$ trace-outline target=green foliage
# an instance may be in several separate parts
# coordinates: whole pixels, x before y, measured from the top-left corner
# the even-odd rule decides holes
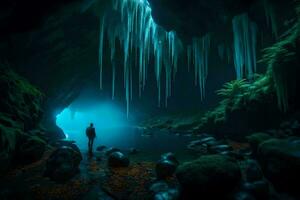
[[[4,126],[0,124],[0,146],[1,152],[10,152],[14,150],[16,145],[17,135],[19,133],[18,129],[7,127]]]
[[[234,80],[224,84],[223,88],[217,91],[217,94],[225,98],[233,99],[233,98],[242,94],[248,90],[249,85],[245,79],[241,79],[239,80]]]
[[[269,134],[263,133],[254,133],[250,135],[246,137],[246,138],[252,147],[255,152],[256,152],[259,145],[268,140],[272,138]]]
[[[276,90],[278,101],[278,105],[280,109],[284,112],[288,110],[289,104],[289,96],[294,92],[291,86],[295,84],[295,79],[297,79],[296,74],[299,67],[299,61],[298,59],[299,55],[297,55],[299,51],[299,44],[298,42],[300,34],[300,23],[298,19],[294,26],[284,34],[285,36],[280,41],[276,43],[272,46],[264,50],[264,55],[262,61],[268,65],[268,75],[273,78],[274,84]],[[299,13],[299,6],[298,11]]]

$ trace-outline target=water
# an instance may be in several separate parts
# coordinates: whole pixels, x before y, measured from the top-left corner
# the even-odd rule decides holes
[[[63,112],[58,115],[56,123],[64,132],[67,138],[75,141],[79,148],[86,152],[88,141],[85,131],[92,121],[96,130],[96,137],[94,143],[94,148],[101,145],[104,145],[108,147],[115,147],[123,150],[127,150],[133,148],[146,152],[165,152],[172,151],[172,152],[185,150],[188,143],[195,138],[191,137],[181,136],[166,131],[158,130],[148,130],[139,128],[125,120],[127,118],[115,107],[108,104],[100,104],[80,112],[78,111],[74,112],[71,108],[66,108]]]
[[[136,149],[148,152],[166,152],[170,151],[174,152],[177,151],[186,150],[187,143],[196,138],[184,136],[178,136],[173,133],[170,133],[167,131],[154,130],[150,132],[136,127],[123,127],[106,129],[96,128],[96,132],[97,136],[94,142],[94,147],[102,145],[109,147],[115,147],[121,149],[127,150],[131,148],[136,148]],[[87,150],[87,144],[88,140],[85,134],[85,131],[83,130],[79,133],[78,131],[70,130],[64,130],[68,137],[68,139],[75,140],[80,149]]]

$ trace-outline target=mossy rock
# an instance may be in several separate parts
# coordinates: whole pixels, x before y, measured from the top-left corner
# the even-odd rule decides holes
[[[251,146],[253,151],[256,152],[257,152],[258,146],[265,141],[268,140],[272,138],[269,134],[260,132],[258,133],[254,133],[246,137],[247,141],[249,142]]]
[[[48,177],[57,182],[65,182],[69,180],[76,175],[79,171],[79,165],[82,159],[82,155],[78,152],[70,147],[63,146],[54,151],[50,156],[47,161],[45,173],[44,175]]]
[[[230,196],[232,191],[236,188],[239,183],[241,178],[241,174],[239,166],[236,161],[226,156],[218,155],[210,155],[206,156],[202,156],[198,159],[190,162],[187,162],[179,166],[176,173],[179,182],[182,187],[182,191],[183,199],[195,199],[195,197],[199,197],[199,199],[203,197],[209,198],[228,197]]]
[[[259,145],[258,152],[258,158],[263,170],[266,177],[273,183],[277,190],[282,191],[288,192],[296,194],[300,197],[298,193],[299,188],[300,172],[300,138],[294,137],[295,138],[283,139],[271,139],[266,141]]]
[[[20,145],[18,148],[17,146],[16,162],[22,164],[28,164],[38,160],[42,157],[46,149],[46,142],[40,138],[36,136],[31,137],[29,136],[22,136],[26,138]]]

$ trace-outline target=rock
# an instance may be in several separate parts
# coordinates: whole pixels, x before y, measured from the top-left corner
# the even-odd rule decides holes
[[[260,181],[255,181],[250,183],[248,182],[244,183],[242,189],[251,194],[256,199],[270,199],[268,198],[270,194],[269,185],[267,181],[263,180],[258,180]]]
[[[251,148],[250,147],[248,148],[244,148],[240,149],[237,151],[236,152],[238,156],[242,158],[249,157],[253,154],[253,152]]]
[[[263,173],[260,166],[259,165],[257,161],[253,160],[247,160],[245,164],[246,165],[245,168],[245,173],[246,179],[249,183],[250,182],[261,180],[264,178]]]
[[[102,161],[102,157],[100,156],[96,156],[96,160],[98,161]]]
[[[104,145],[100,145],[102,146],[98,146],[96,149],[96,151],[99,151],[100,152],[106,149],[107,147]]]
[[[241,174],[239,166],[236,161],[227,156],[217,155],[208,155],[206,156],[202,156],[198,159],[190,162],[187,162],[179,166],[176,175],[180,184],[182,187],[182,191],[183,199],[193,199],[193,196],[197,195],[198,196],[210,197],[210,199],[217,198],[221,198],[223,199],[231,193],[236,187],[239,183],[241,179]]]
[[[120,152],[120,149],[112,147],[108,148],[105,152],[106,155],[108,156],[113,153],[116,152]]]
[[[299,190],[300,170],[300,138],[291,138],[289,139],[271,139],[264,142],[259,146],[258,151],[258,158],[265,176],[270,180],[278,191],[283,191],[293,193],[299,196]]]
[[[6,152],[1,152],[0,155],[0,175],[6,174],[4,173],[7,172],[11,166],[12,159],[12,155]]]
[[[161,156],[162,161],[163,160],[167,160],[171,161],[177,165],[179,165],[179,162],[176,157],[174,153],[170,152],[166,153],[162,155]]]
[[[151,185],[150,189],[149,190],[153,193],[155,194],[161,192],[167,191],[169,188],[168,184],[167,183],[163,181],[158,181],[160,182],[157,182]]]
[[[68,146],[70,144],[75,144],[76,142],[76,141],[68,139],[64,138],[66,139],[59,139],[57,142],[58,145],[61,146]]]
[[[110,154],[108,158],[108,163],[109,167],[114,167],[112,168],[121,167],[128,167],[130,163],[129,158],[124,155],[123,153],[119,152],[114,152]]]
[[[154,200],[177,200],[179,195],[179,191],[175,189],[169,189],[169,190],[162,192],[158,193],[154,196]]]
[[[67,146],[63,146],[54,151],[50,156],[47,161],[46,167],[45,176],[49,177],[53,180],[57,182],[64,182],[70,179],[78,173],[79,169],[79,165],[82,159],[82,158],[81,154],[72,148]]]
[[[178,199],[179,193],[178,189],[176,188],[170,188],[167,183],[163,181],[159,181],[151,185],[150,190],[154,197],[153,199],[158,200],[174,200]]]
[[[193,145],[189,144],[187,147],[187,149],[191,150],[193,152],[203,154],[207,154],[208,150],[208,148],[206,144],[197,145]]]
[[[57,143],[59,147],[61,147],[66,146],[71,148],[80,154],[81,154],[81,152],[79,148],[76,144],[76,141],[67,139],[61,139],[60,141],[59,139]]]
[[[256,153],[259,145],[265,141],[271,139],[271,136],[269,134],[265,133],[254,133],[250,135],[246,137],[246,138],[250,144],[251,147],[254,153]]]
[[[17,147],[17,161],[18,163],[27,164],[31,163],[40,159],[43,155],[46,149],[46,142],[38,137],[28,137],[19,145],[21,146]]]
[[[156,170],[156,175],[158,179],[164,179],[170,177],[175,173],[177,166],[177,164],[170,160],[164,159],[162,159],[157,162],[155,170]]]
[[[257,199],[250,194],[251,193],[245,192],[239,192],[235,194],[233,199],[236,200],[255,200]]]
[[[209,151],[213,153],[218,153],[227,152],[231,150],[233,150],[231,149],[233,148],[228,145],[220,144],[222,145],[217,145],[209,147]]]
[[[131,148],[129,151],[130,154],[132,155],[136,155],[139,151],[135,148]]]
[[[203,143],[207,143],[212,141],[216,141],[216,139],[215,138],[210,136],[211,137],[205,137],[199,140],[201,144]]]

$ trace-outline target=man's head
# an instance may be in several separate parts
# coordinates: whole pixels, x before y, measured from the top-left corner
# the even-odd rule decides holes
[[[90,123],[90,127],[93,127],[94,126],[93,123]]]

